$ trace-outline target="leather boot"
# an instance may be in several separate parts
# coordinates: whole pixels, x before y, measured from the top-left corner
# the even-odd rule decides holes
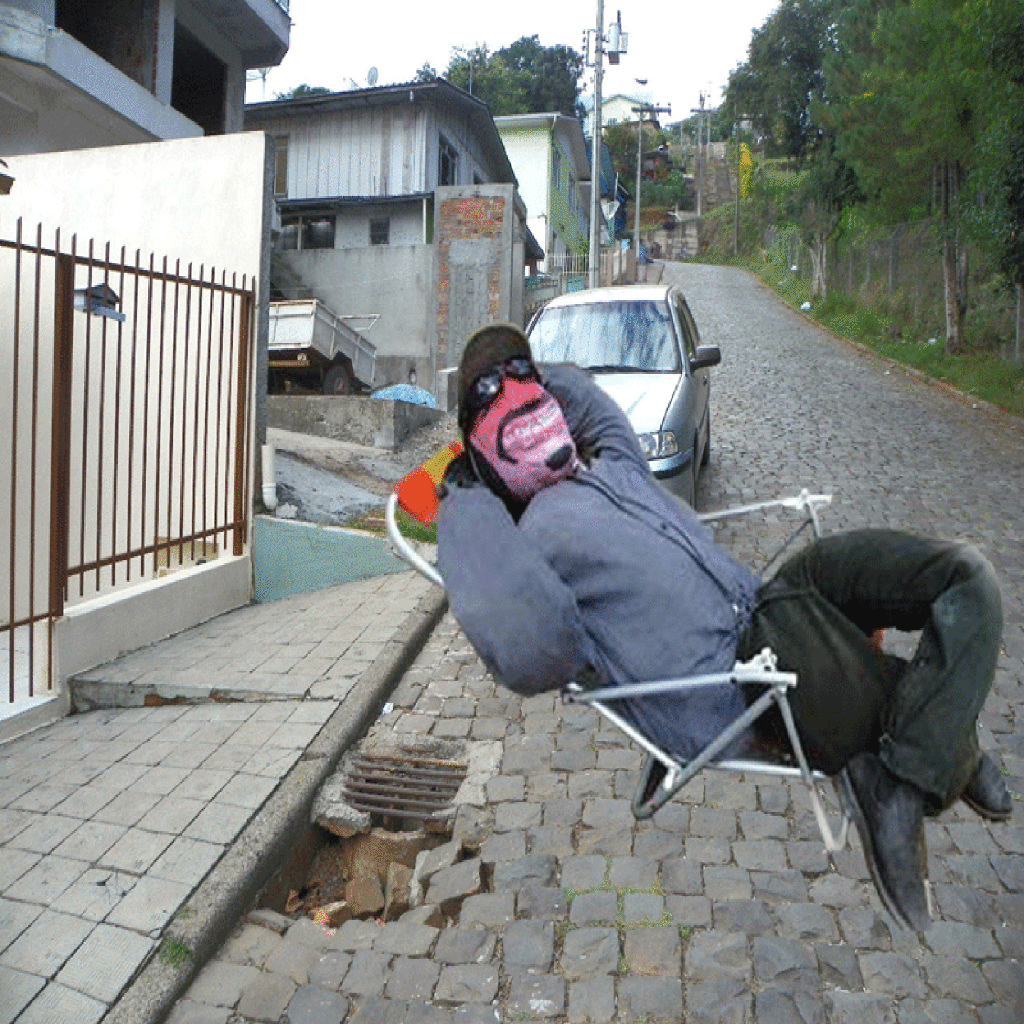
[[[902,926],[917,930],[926,930],[931,924],[925,887],[926,855],[923,814],[924,798],[918,789],[894,776],[874,754],[864,753],[852,758],[837,778],[840,797],[858,830],[867,863],[881,900],[888,911]]]
[[[977,813],[984,818],[994,821],[1005,821],[1012,816],[1012,801],[999,768],[991,757],[983,753],[980,757],[974,772],[961,795],[961,799]]]

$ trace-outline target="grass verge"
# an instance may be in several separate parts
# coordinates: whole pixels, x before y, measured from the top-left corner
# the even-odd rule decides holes
[[[884,357],[914,369],[971,397],[990,404],[1013,415],[1024,417],[1024,369],[1002,358],[998,353],[976,349],[959,355],[950,355],[945,352],[942,337],[914,338],[890,317],[845,295],[832,295],[827,300],[814,303],[802,311],[837,336],[856,342]],[[774,264],[760,264],[739,260],[734,263],[756,275],[794,309],[799,309],[810,302],[809,282],[785,268]]]
[[[410,540],[432,544],[437,544],[437,530],[435,524],[425,525],[418,520],[408,515],[400,506],[396,511],[396,523],[402,536]],[[344,526],[384,536],[386,532],[384,506],[353,517],[345,522]]]

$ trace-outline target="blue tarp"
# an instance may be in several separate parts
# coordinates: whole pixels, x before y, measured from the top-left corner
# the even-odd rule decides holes
[[[434,409],[437,409],[435,397],[431,393],[413,385],[405,384],[397,384],[382,389],[372,394],[371,398],[386,400],[401,401]]]

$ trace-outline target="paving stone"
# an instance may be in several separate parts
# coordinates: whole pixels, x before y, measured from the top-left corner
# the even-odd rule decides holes
[[[978,965],[960,956],[934,956],[925,959],[923,965],[929,992],[941,997],[947,997],[975,1005],[987,1003],[993,998],[991,990]]]
[[[550,855],[532,855],[518,860],[501,861],[494,864],[494,889],[499,892],[515,892],[526,886],[548,887],[556,880],[557,859]]]
[[[554,825],[531,828],[528,833],[529,847],[531,855],[548,855],[558,858],[572,855],[574,851],[573,827],[569,825]]]
[[[466,927],[478,926],[489,927],[500,927],[513,920],[515,913],[515,895],[511,893],[481,894],[470,896],[463,901],[459,915],[460,924]]]
[[[431,948],[439,933],[439,929],[425,925],[415,925],[404,922],[392,922],[384,925],[375,939],[373,947],[374,951],[387,954],[398,954],[406,956],[427,956]]]
[[[91,922],[45,909],[7,948],[0,957],[0,965],[46,978],[52,978],[95,927]]]
[[[663,861],[661,868],[661,881],[667,892],[694,895],[703,892],[703,874],[700,865],[685,857],[678,857]]]
[[[686,987],[686,1024],[744,1024],[753,1021],[750,990],[744,982],[731,978],[718,978],[710,980],[691,983],[688,979]]]
[[[72,1021],[76,1024],[97,1024],[108,1010],[106,1004],[58,983],[50,983],[39,994],[18,1018],[18,1024],[55,1024]]]
[[[685,975],[688,981],[706,981],[718,979],[737,980],[747,982],[751,977],[752,963],[746,936],[733,933],[724,933],[719,931],[695,932],[690,938],[685,955]]]
[[[351,963],[351,954],[340,951],[330,951],[321,953],[315,963],[311,964],[308,971],[309,983],[323,989],[334,991],[339,991],[345,976]]]
[[[496,943],[496,935],[481,928],[448,928],[441,931],[434,950],[434,959],[443,964],[482,964],[490,962]]]
[[[774,933],[776,926],[776,919],[767,904],[760,900],[717,901],[713,906],[714,928],[719,931],[736,931],[752,936]]]
[[[495,819],[495,831],[502,832],[527,829],[541,825],[543,806],[523,801],[521,802],[507,802],[498,804],[494,809]]]
[[[608,868],[607,861],[604,857],[591,855],[570,857],[564,858],[561,863],[561,879],[562,885],[565,889],[579,892],[600,887],[606,883],[606,877]]]
[[[166,1024],[226,1024],[233,1011],[225,1007],[219,1007],[201,1003],[193,1002],[187,998],[183,998],[176,1003],[167,1018]]]
[[[812,990],[818,988],[818,963],[816,955],[803,943],[780,939],[773,935],[756,937],[753,941],[752,952],[754,976],[761,985],[783,991]]]
[[[584,927],[570,930],[564,936],[559,964],[560,972],[571,980],[586,978],[595,975],[610,975],[617,972],[619,964],[619,938],[616,928],[600,928]]]
[[[665,927],[643,927],[625,931],[623,943],[623,958],[631,974],[647,976],[680,976],[682,964],[682,949],[678,927],[671,926]]]
[[[32,1000],[46,983],[44,978],[0,965],[0,1021],[13,1022],[22,1011]]]
[[[823,1000],[817,992],[797,992],[768,989],[755,993],[754,998],[754,1021],[771,1021],[775,1024],[828,1024]]]
[[[426,902],[439,905],[449,914],[454,913],[459,902],[466,897],[479,893],[482,887],[481,867],[482,863],[479,858],[473,858],[442,869],[431,876]]]
[[[849,992],[841,990],[825,990],[824,995],[828,1024],[897,1024],[897,1018],[889,996],[870,992]]]
[[[684,830],[674,831],[665,831],[653,828],[638,833],[634,838],[633,849],[634,853],[639,859],[655,862],[682,855],[684,851]]]
[[[691,896],[670,894],[665,897],[666,910],[675,925],[691,928],[698,927],[710,928],[712,924],[712,902],[704,896]]]
[[[826,987],[843,988],[850,990],[860,989],[865,987],[854,947],[847,945],[819,944],[815,946],[822,982]]]
[[[526,857],[526,832],[520,831],[498,833],[488,838],[480,848],[480,858],[483,864],[492,864],[498,861]]]
[[[648,889],[658,885],[659,877],[659,866],[656,861],[643,859],[638,857],[611,857],[608,862],[608,878],[611,885],[616,888],[623,889]]]
[[[564,889],[552,887],[525,887],[516,894],[516,914],[521,918],[559,921],[568,915],[568,902]]]
[[[883,992],[895,997],[911,996],[921,998],[927,996],[927,988],[918,965],[913,959],[900,953],[868,952],[860,955],[859,960],[865,989],[874,992]]]
[[[875,909],[861,907],[844,909],[839,912],[839,923],[843,939],[852,946],[863,949],[889,950],[891,943],[890,930]]]
[[[644,924],[654,925],[663,923],[665,916],[665,898],[659,893],[638,893],[626,892],[619,897],[622,910],[622,921],[627,926],[634,926]]]
[[[435,1000],[443,1005],[452,1005],[462,1003],[488,1003],[496,997],[499,977],[497,968],[491,965],[453,965],[442,967],[434,995]]]
[[[253,924],[244,924],[233,933],[218,953],[219,958],[234,963],[262,967],[268,957],[277,947],[281,939],[278,935],[261,926]]]
[[[730,865],[709,865],[704,867],[703,874],[705,895],[713,900],[739,900],[750,899],[753,892],[749,873],[744,869]]]
[[[554,925],[549,921],[519,920],[510,922],[502,931],[503,963],[505,972],[510,975],[520,970],[535,970],[545,972],[550,970],[553,960],[554,938]]]
[[[609,1021],[613,1020],[616,1012],[616,1004],[613,978],[609,975],[596,975],[569,982],[568,995],[568,1010],[567,1019],[573,1023]]]
[[[440,966],[427,959],[401,956],[395,959],[386,983],[385,994],[387,998],[430,1000],[440,972]]]
[[[136,933],[101,923],[92,930],[55,977],[57,982],[107,1004],[113,1003],[138,969],[147,959],[154,947],[153,940]]]
[[[1000,951],[992,932],[958,922],[936,921],[928,931],[923,934],[923,941],[934,953],[942,955],[960,955],[974,960],[991,959],[1000,956]]]
[[[779,933],[784,937],[813,942],[835,942],[839,938],[837,926],[832,914],[827,908],[811,903],[781,904],[775,909],[780,923]]]
[[[388,955],[360,948],[353,953],[351,964],[341,986],[343,992],[350,995],[373,996],[382,996],[387,978],[387,971],[392,958]]]
[[[272,973],[283,975],[289,978],[298,986],[308,985],[310,969],[320,961],[321,951],[296,938],[292,939],[289,933],[267,958],[264,964],[264,969]]]
[[[343,1021],[349,1009],[349,1001],[336,992],[329,991],[310,985],[304,985],[297,990],[287,1006],[288,1024],[323,1024],[327,1021]]]
[[[507,1012],[510,1017],[525,1020],[546,1020],[562,1016],[565,1010],[566,994],[566,982],[563,978],[547,974],[536,974],[519,973],[511,975],[507,1003]]]
[[[236,1008],[238,1013],[245,1017],[257,1020],[276,1020],[284,1013],[298,987],[291,979],[282,975],[261,972],[244,991]]]
[[[580,926],[596,924],[614,924],[618,916],[618,898],[615,892],[608,891],[584,892],[572,900],[569,913],[569,919],[572,923]]]
[[[679,978],[645,977],[626,977],[619,982],[618,1009],[627,1019],[647,1017],[650,1021],[669,1022],[677,1022],[683,1019],[682,982]]]

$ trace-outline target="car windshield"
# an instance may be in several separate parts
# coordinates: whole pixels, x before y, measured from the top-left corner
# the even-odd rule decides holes
[[[661,302],[624,299],[610,302],[585,303],[547,308],[539,314],[531,329],[530,344],[536,361],[549,363],[572,362],[586,369],[602,371],[680,372],[680,360],[669,308]]]

